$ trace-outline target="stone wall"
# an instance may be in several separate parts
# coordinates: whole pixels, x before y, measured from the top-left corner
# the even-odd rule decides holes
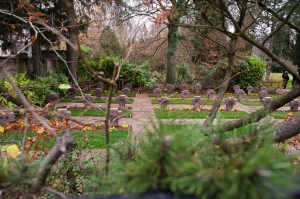
[[[32,64],[29,60],[28,65],[27,64],[24,60],[24,58],[13,58],[9,60],[9,61],[5,63],[4,68],[5,66],[9,74],[14,75],[19,74],[17,73],[22,73],[27,72],[27,67],[29,68],[32,68]],[[3,77],[4,79],[4,76],[1,71],[0,76],[0,81]],[[0,58],[0,62],[5,59],[6,58]]]

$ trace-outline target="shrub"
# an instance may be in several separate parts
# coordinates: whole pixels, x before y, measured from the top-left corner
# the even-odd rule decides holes
[[[180,84],[183,83],[192,83],[194,78],[193,77],[190,71],[190,67],[188,63],[182,62],[176,65],[177,72],[176,77],[176,82]]]

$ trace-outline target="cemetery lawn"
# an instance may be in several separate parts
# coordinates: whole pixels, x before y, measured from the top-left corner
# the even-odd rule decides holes
[[[275,111],[271,113],[271,117],[272,116],[276,119],[285,119],[286,115],[291,111],[285,112]],[[292,112],[295,116],[300,114],[300,112]]]
[[[183,100],[180,98],[170,98],[169,104],[182,104],[191,105],[192,103],[192,99]],[[202,98],[202,102],[201,105],[213,105],[214,101],[215,100],[203,100]],[[153,104],[159,104],[158,99],[152,99],[151,102]],[[221,102],[221,104],[224,104],[224,102]]]
[[[180,98],[181,100],[182,95],[177,93],[178,94],[172,94],[162,93],[161,96],[162,97],[176,98]],[[189,96],[189,98],[192,98],[196,96],[200,96],[202,98],[207,98],[207,95],[205,94],[192,94],[192,92]],[[155,98],[155,95],[153,93],[149,93],[148,96],[152,98]]]
[[[65,98],[59,101],[62,102],[68,102],[79,103],[83,103],[82,99],[80,98]],[[101,98],[103,99],[94,99],[93,103],[106,103],[106,98]],[[126,103],[127,104],[131,104],[135,101],[132,99],[130,97]],[[111,103],[116,104],[118,104],[117,99],[112,99]]]
[[[91,148],[105,148],[105,132],[103,131],[89,131],[85,132],[71,132],[71,134],[74,138],[75,143],[76,143],[78,148],[90,149]],[[125,130],[114,130],[110,132],[110,143],[113,144],[126,140],[131,133],[131,131]],[[3,141],[14,140],[14,143],[21,143],[23,138],[23,134],[21,133],[15,133],[9,132],[1,136],[1,140]],[[54,146],[55,142],[55,138],[49,138],[46,142],[41,139],[37,138],[36,140],[37,150],[42,150],[45,148],[51,149]],[[32,137],[30,138],[38,136],[36,132],[28,132],[27,134],[27,138]],[[11,143],[5,142],[7,143],[2,142],[0,146],[2,145],[3,146],[9,144],[13,144]],[[34,146],[31,146],[33,151],[34,150]],[[61,136],[61,133],[58,133],[59,136]]]
[[[244,104],[242,105],[249,106],[263,106],[262,102],[258,101],[237,101],[237,103]],[[288,106],[290,105],[288,103],[283,106],[289,107]]]
[[[85,109],[75,108],[71,108],[67,110],[70,111],[71,111],[71,116],[100,116],[104,117],[106,113],[106,109]],[[132,110],[128,109],[124,109],[123,111],[122,109],[122,117],[127,117],[131,118],[132,116]]]
[[[206,119],[208,116],[210,112],[208,111],[201,111],[181,110],[169,110],[159,109],[155,109],[156,118],[159,119],[174,119],[178,118],[195,119],[195,118]],[[232,119],[241,118],[249,113],[246,112],[244,111],[235,111],[237,112],[229,111],[222,111],[217,113],[217,117],[219,118],[226,119]]]

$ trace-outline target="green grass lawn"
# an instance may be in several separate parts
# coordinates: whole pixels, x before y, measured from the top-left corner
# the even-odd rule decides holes
[[[103,116],[101,117],[105,116],[106,112],[106,109],[83,109],[75,108],[71,108],[67,110],[70,111],[71,111],[71,116]],[[132,117],[132,110],[126,109],[124,110],[122,110],[122,117]]]
[[[105,143],[105,132],[103,131],[99,131],[95,132],[93,131],[90,131],[86,132],[71,132],[71,134],[74,138],[75,143],[76,143],[78,148],[85,148],[89,149],[94,148],[105,148],[106,144]],[[19,133],[12,133],[10,132],[0,136],[0,140],[5,141],[7,142],[3,143],[5,142],[0,143],[1,146],[14,143],[21,143],[23,138],[23,134]],[[113,144],[126,140],[127,138],[131,133],[130,131],[126,130],[113,130],[110,134],[110,143]],[[55,142],[55,138],[50,138],[49,140],[45,141],[41,139],[37,138],[36,144],[40,150],[46,148],[50,149],[54,146]],[[27,134],[27,138],[37,136],[37,132],[28,132]],[[9,140],[13,140],[15,142],[8,142]],[[61,133],[59,133],[59,136],[61,136]]]
[[[181,100],[182,95],[180,94],[170,94],[162,93],[161,96],[162,97],[176,98],[180,98]],[[189,98],[192,98],[196,96],[201,96],[199,97],[204,98],[208,96],[204,94],[191,94],[190,93]],[[152,98],[156,97],[155,96],[153,93],[149,93],[148,96]]]
[[[80,98],[65,98],[59,101],[62,102],[68,102],[79,103],[83,103],[82,99]],[[106,99],[102,99],[104,98],[100,99],[94,99],[93,103],[106,103]],[[126,104],[131,104],[135,101],[133,99],[129,98]],[[112,99],[111,103],[115,104],[119,103],[117,101],[117,99]]]
[[[273,112],[272,111],[271,116],[272,116],[276,119],[285,119],[285,116],[290,112],[275,112],[277,111]],[[293,112],[293,113],[295,116],[300,114],[300,112]]]
[[[203,119],[207,118],[210,112],[208,111],[204,111],[198,112],[198,111],[172,110],[173,111],[160,109],[155,109],[156,118],[159,119],[174,119],[179,118],[194,119],[198,118]],[[218,112],[217,115],[218,118],[227,119],[233,119],[240,118],[246,115],[247,115],[247,113],[243,111],[231,112],[232,111],[226,112],[228,111],[221,111],[223,112]]]

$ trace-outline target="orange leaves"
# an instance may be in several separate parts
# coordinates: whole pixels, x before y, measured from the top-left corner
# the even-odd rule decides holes
[[[35,40],[35,36],[31,36],[30,39],[31,43],[32,42]]]
[[[14,29],[16,28],[15,25],[11,25],[11,28]]]

